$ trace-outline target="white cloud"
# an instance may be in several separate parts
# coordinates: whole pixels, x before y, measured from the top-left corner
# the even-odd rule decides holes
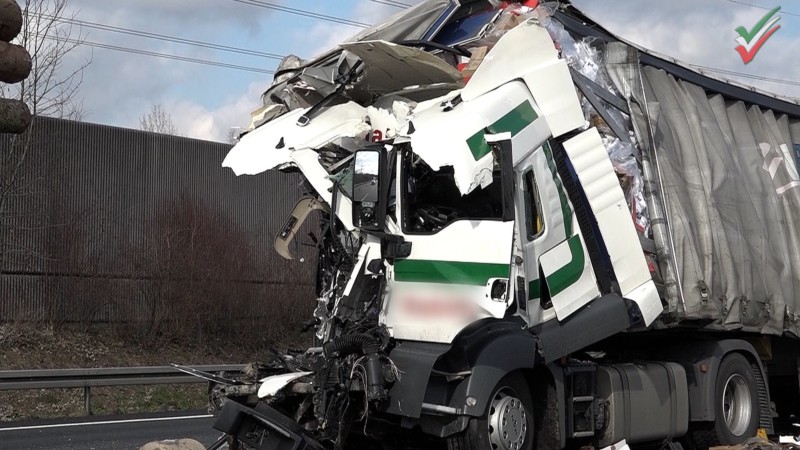
[[[259,104],[261,93],[268,85],[272,76],[97,49],[92,64],[86,72],[82,93],[89,121],[136,127],[140,116],[154,104],[160,103],[170,110],[176,123],[187,136],[225,141],[230,126],[247,125],[249,112]],[[800,61],[793,55],[800,46],[800,19],[786,14],[781,20],[783,28],[771,38],[751,64],[744,66],[734,50],[735,25],[755,23],[765,11],[734,4],[725,0],[654,2],[634,0],[616,0],[611,9],[606,2],[574,0],[580,6],[587,8],[600,23],[634,41],[692,63],[778,78],[797,78],[800,73]],[[326,51],[360,31],[357,27],[298,17],[226,0],[139,0],[132,2],[97,0],[69,0],[79,20],[283,54],[293,52],[304,58]],[[223,52],[88,28],[84,28],[88,40],[156,52],[263,68],[273,68],[278,61],[236,55]],[[377,24],[401,9],[367,0],[339,1],[335,4],[341,9],[327,13],[365,23]],[[779,93],[800,97],[800,87],[760,82],[758,86]],[[68,59],[67,67],[92,54],[92,49],[81,47]],[[298,8],[319,10],[313,2],[293,3],[282,1],[288,5],[299,4]],[[417,3],[422,0],[403,0],[409,3]]]
[[[139,119],[154,104],[161,104],[172,112],[173,119],[186,136],[226,141],[229,126],[247,124],[250,112],[259,102],[259,95],[272,76],[105,49],[79,46],[64,61],[64,72],[89,58],[93,61],[83,73],[84,82],[80,93],[88,121],[137,128]],[[64,15],[89,24],[83,27],[74,24],[72,38],[83,36],[86,41],[145,51],[268,69],[277,64],[275,60],[237,54],[99,29],[93,25],[109,26],[263,51],[272,51],[268,32],[274,18],[286,16],[269,10],[241,4],[230,0],[139,0],[132,2],[97,0],[69,0],[70,11]],[[286,3],[281,0],[270,0],[273,4]]]
[[[297,55],[305,58],[309,58],[327,51],[344,41],[362,31],[362,29],[340,24],[325,22],[318,22],[307,33],[308,41],[311,45],[312,50],[305,55]],[[352,12],[349,16],[351,20],[364,23],[377,24],[402,11],[396,7],[367,0],[359,0],[355,5]],[[412,0],[403,2],[414,5],[420,3],[424,0]]]
[[[217,141],[227,141],[230,129],[234,127],[245,127],[249,125],[250,113],[260,105],[260,95],[264,89],[263,83],[253,82],[248,87],[246,92],[238,97],[232,98],[215,108],[209,108],[191,100],[181,99],[167,101],[164,105],[165,110],[171,115],[173,122],[181,134],[189,137]]]

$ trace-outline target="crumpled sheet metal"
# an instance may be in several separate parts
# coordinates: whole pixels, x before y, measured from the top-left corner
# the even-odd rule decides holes
[[[662,264],[672,261],[678,268],[678,283],[666,286],[670,309],[678,319],[711,319],[710,328],[735,329],[780,335],[786,333],[800,336],[800,184],[790,150],[800,139],[799,128],[800,118],[776,115],[772,111],[722,97],[651,67],[643,67],[641,75],[655,136],[654,152],[660,168],[662,192],[671,234],[671,245],[658,247]],[[638,86],[639,71],[621,65],[612,76],[620,89],[631,93],[639,105],[646,105]],[[640,132],[648,128],[639,114],[637,128],[640,140],[650,140]]]
[[[439,170],[445,166],[453,166],[455,182],[461,194],[465,195],[482,185],[491,184],[494,159],[492,151],[476,160],[471,151],[468,142],[473,135],[494,121],[487,117],[483,102],[479,101],[461,103],[458,107],[461,110],[459,114],[448,114],[439,107],[431,107],[419,112],[415,112],[411,121],[415,130],[410,136],[412,151],[419,156],[434,170]]]
[[[461,194],[465,195],[480,186],[491,184],[494,159],[491,152],[476,159],[468,143],[478,131],[484,129],[517,106],[530,94],[537,109],[535,124],[528,132],[539,136],[539,128],[548,128],[546,135],[558,136],[584,125],[584,118],[566,63],[559,58],[548,32],[536,20],[530,20],[505,33],[486,56],[464,89],[439,99],[421,103],[415,108],[411,120],[415,130],[410,136],[413,151],[423,159],[432,169],[437,170],[444,166],[452,166],[457,186]],[[459,113],[450,114],[441,106],[458,95],[464,100],[453,109]],[[512,81],[522,79],[527,89],[515,91]],[[496,93],[504,89],[512,91],[500,102]],[[499,107],[506,108],[498,113]]]
[[[462,75],[458,70],[439,58],[426,51],[416,48],[400,45],[385,41],[365,41],[361,42],[339,44],[341,47],[351,54],[357,56],[363,63],[365,68],[363,78],[358,81],[354,89],[380,93],[398,91],[409,86],[439,83],[462,83]]]

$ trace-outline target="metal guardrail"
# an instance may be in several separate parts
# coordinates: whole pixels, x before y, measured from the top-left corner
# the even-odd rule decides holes
[[[184,373],[171,366],[152,366],[147,367],[80,368],[76,369],[16,370],[8,370],[0,371],[0,391],[11,390],[68,388],[83,388],[85,413],[91,415],[91,387],[111,386],[207,383],[206,380]],[[212,373],[223,371],[234,374],[242,371],[244,365],[203,365],[199,366],[188,366],[197,370]]]

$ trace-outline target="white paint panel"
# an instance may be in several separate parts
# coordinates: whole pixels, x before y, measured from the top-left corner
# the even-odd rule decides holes
[[[557,294],[551,296],[553,308],[559,321],[563,320],[600,295],[594,273],[583,238],[579,234],[583,259],[582,272],[578,280]],[[574,259],[569,247],[569,241],[565,240],[539,258],[539,263],[546,278],[567,265]]]
[[[552,136],[546,120],[535,104],[534,108],[539,118],[512,138],[512,163],[515,167],[527,159],[532,153],[538,149]]]
[[[526,75],[523,78],[544,115],[554,137],[558,137],[568,132],[584,126],[585,120],[571,76],[567,63],[561,59],[556,64]]]
[[[477,98],[501,85],[517,79],[523,79],[548,123],[553,136],[557,137],[584,125],[585,121],[575,88],[566,62],[560,59],[548,32],[536,20],[529,20],[506,33],[486,56],[484,60],[463,90],[461,96],[466,101]]]
[[[651,280],[644,283],[640,286],[627,293],[626,298],[638,304],[642,312],[642,315],[646,322],[649,320],[653,320],[661,314],[664,309],[661,303],[657,289],[654,282]]]
[[[470,286],[454,284],[423,283],[415,282],[392,282],[391,287],[391,295],[386,296],[382,318],[390,333],[395,339],[431,342],[450,343],[465,327],[478,320],[491,317],[503,318],[507,304],[501,302],[492,302],[486,295],[489,288],[482,286]]]
[[[598,132],[594,127],[563,143],[565,149],[574,167],[596,220],[607,250],[623,296],[637,303],[648,326],[661,313],[662,306],[658,295],[650,295],[655,289],[634,225],[626,204],[623,193],[604,145]],[[635,291],[639,294],[636,299],[630,296]],[[642,287],[648,283],[653,286]]]
[[[491,285],[482,286],[464,285],[455,283],[401,282],[395,280],[393,266],[389,265],[388,283],[381,320],[394,338],[420,341],[449,343],[465,327],[477,320],[490,317],[501,318],[505,315],[507,303],[494,301],[489,298]],[[413,244],[408,260],[427,260],[510,265],[514,227],[514,222],[458,220],[433,235],[404,235],[405,239]],[[412,302],[418,302],[418,307],[409,307]],[[438,314],[421,313],[427,309]]]
[[[457,220],[433,235],[405,235],[406,240],[412,243],[411,255],[406,259],[417,260],[442,260],[464,262],[489,263],[509,264],[513,233],[514,222],[507,222],[484,220],[479,221],[469,220]]]
[[[522,77],[559,61],[558,54],[548,32],[536,21],[529,20],[508,31],[501,37],[491,51],[487,53],[483,61],[462,91],[462,97],[466,102],[483,95],[501,85]]]

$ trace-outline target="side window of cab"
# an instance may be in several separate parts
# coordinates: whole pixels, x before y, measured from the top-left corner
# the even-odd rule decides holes
[[[544,230],[544,223],[542,218],[541,205],[539,194],[534,173],[532,169],[528,169],[524,174],[525,210],[525,219],[527,239],[531,241],[541,235]]]

